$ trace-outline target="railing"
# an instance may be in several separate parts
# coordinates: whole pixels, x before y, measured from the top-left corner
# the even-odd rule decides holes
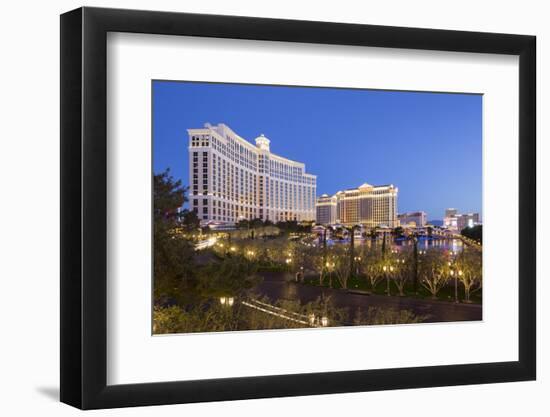
[[[242,301],[241,304],[248,307],[271,315],[277,317],[297,323],[310,327],[323,327],[317,324],[314,317],[309,317],[305,315],[287,310],[270,304],[265,303],[255,299],[251,299],[248,301]]]

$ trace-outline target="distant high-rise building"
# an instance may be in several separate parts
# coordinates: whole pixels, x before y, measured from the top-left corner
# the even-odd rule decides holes
[[[398,217],[401,226],[425,227],[427,220],[427,214],[421,210],[416,212],[411,212],[399,214]]]
[[[449,208],[445,210],[445,217],[452,217],[457,215],[458,211],[457,209],[453,208]]]
[[[470,213],[466,214],[461,214],[457,215],[457,230],[460,231],[464,229],[464,228],[476,226],[476,225],[480,224],[479,217],[479,213]]]
[[[337,215],[337,200],[336,196],[331,196],[324,194],[318,198],[316,204],[316,222],[323,225],[335,224]]]
[[[393,228],[398,226],[397,211],[397,200],[398,188],[393,185],[388,185],[374,186],[366,183],[355,189],[351,189],[337,192],[334,196],[330,197],[326,195],[321,196],[317,201],[317,223],[325,222],[327,218],[327,205],[331,198],[330,203],[331,211],[333,208],[333,200],[336,202],[335,223],[340,223],[346,225],[354,225],[359,224],[369,227],[375,227],[384,226]]]
[[[478,213],[459,214],[457,209],[445,209],[445,216],[443,226],[450,230],[460,231],[466,227],[472,227],[480,223],[480,217]]]
[[[306,172],[304,163],[291,160],[270,152],[270,140],[263,135],[255,139],[255,146],[238,135],[223,123],[215,126],[206,123],[204,128],[188,129],[189,139],[189,162],[190,201],[191,207],[202,221],[217,221],[233,223],[243,219],[252,219],[257,218],[274,222],[283,221],[313,221],[315,217],[316,176]]]
[[[452,230],[456,230],[457,228],[457,223],[456,216],[458,212],[458,210],[454,208],[449,208],[445,210],[445,216],[443,222],[444,227],[445,227]]]

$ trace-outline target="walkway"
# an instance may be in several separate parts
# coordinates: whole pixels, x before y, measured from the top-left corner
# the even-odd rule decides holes
[[[425,322],[475,321],[482,320],[482,307],[478,304],[458,304],[443,301],[393,296],[375,295],[367,295],[321,287],[309,286],[285,281],[285,273],[261,273],[265,280],[254,289],[257,293],[267,296],[271,300],[283,299],[292,300],[299,300],[302,304],[314,301],[321,296],[330,296],[336,308],[348,308],[352,316],[358,308],[365,311],[370,307],[385,308],[391,308],[399,310],[409,310],[417,315],[428,316]]]

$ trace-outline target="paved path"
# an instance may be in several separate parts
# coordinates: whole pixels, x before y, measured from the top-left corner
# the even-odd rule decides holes
[[[390,308],[410,310],[418,315],[429,316],[424,322],[474,321],[482,319],[482,309],[480,304],[458,304],[443,301],[393,296],[356,294],[322,287],[309,286],[285,281],[285,274],[279,273],[261,273],[265,280],[254,289],[272,300],[283,299],[299,300],[304,304],[315,300],[322,295],[330,296],[336,307],[341,308],[348,308],[352,314],[359,308],[364,311],[370,307]]]

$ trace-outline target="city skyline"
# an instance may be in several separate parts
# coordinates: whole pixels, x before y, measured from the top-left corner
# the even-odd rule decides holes
[[[393,184],[400,189],[398,212],[425,211],[430,219],[443,219],[446,207],[457,207],[463,212],[481,212],[481,113],[482,97],[478,95],[296,87],[154,81],[153,98],[154,172],[170,168],[172,175],[188,186],[187,129],[201,127],[207,122],[228,124],[251,144],[263,132],[271,141],[272,152],[306,163],[309,172],[317,175],[317,196],[334,194],[366,182],[372,184]]]

